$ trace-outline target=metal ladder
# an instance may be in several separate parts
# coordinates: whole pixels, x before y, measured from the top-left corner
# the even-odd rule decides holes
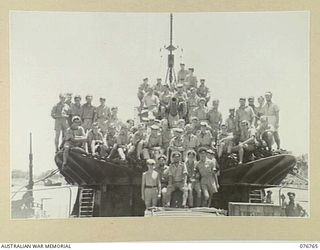
[[[252,190],[249,194],[249,203],[262,203],[264,198],[263,191],[261,190]]]
[[[92,217],[93,215],[94,203],[95,193],[94,189],[88,188],[83,188],[80,190],[79,205],[79,217]]]

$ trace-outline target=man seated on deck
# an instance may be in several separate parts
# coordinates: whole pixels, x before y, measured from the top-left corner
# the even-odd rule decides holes
[[[116,138],[117,131],[115,125],[111,124],[110,124],[108,128],[107,133],[105,137],[106,144],[107,150],[107,152],[109,155],[112,149],[116,143],[117,136]]]
[[[183,158],[185,158],[187,157],[187,153],[189,150],[193,150],[196,152],[199,146],[199,141],[197,136],[192,133],[192,128],[191,124],[187,124],[185,127],[185,133],[183,136],[183,141],[185,150],[183,154]]]
[[[138,160],[141,160],[142,152],[143,154],[143,149],[144,141],[146,137],[145,125],[144,123],[140,123],[138,126],[138,130],[134,133],[132,138],[131,145],[128,151],[128,154],[130,154],[130,156],[134,156],[132,155],[135,151]]]
[[[208,87],[206,86],[205,85],[205,79],[203,78],[200,79],[200,84],[197,90],[197,95],[201,98],[205,98],[206,102],[205,106],[206,105],[207,107],[207,104],[209,101],[211,97],[210,96],[210,91]]]
[[[118,135],[117,134],[116,145],[115,143],[108,157],[108,159],[112,159],[115,155],[117,151],[119,155],[121,160],[124,161],[126,160],[126,156],[125,153],[127,150],[127,146],[129,143],[128,130],[126,125],[122,125]]]
[[[228,132],[228,128],[226,123],[222,123],[221,125],[221,129],[218,134],[217,138],[217,142],[218,158],[221,158],[222,154],[225,153],[230,154],[233,146],[233,134]]]
[[[160,176],[158,172],[154,170],[156,162],[152,159],[148,159],[147,162],[148,170],[142,174],[141,192],[141,196],[142,200],[144,200],[146,208],[152,207],[156,207],[157,205],[158,200],[161,196],[161,187]]]
[[[251,127],[250,126],[248,121],[247,120],[243,120],[240,124],[240,141],[238,145],[233,148],[234,151],[238,151],[239,157],[239,164],[242,164],[243,162],[244,152],[251,152],[255,150],[256,148],[255,137],[256,139],[255,133],[255,129]]]
[[[176,129],[173,129],[174,136],[171,140],[169,145],[167,155],[169,159],[169,163],[171,159],[171,156],[172,152],[177,151],[181,153],[181,156],[185,150],[183,138],[182,136],[183,130],[179,128],[174,128]]]
[[[103,137],[102,133],[101,133],[97,122],[95,122],[92,124],[92,128],[88,131],[87,138],[87,143],[86,148],[88,153],[93,154],[95,154],[96,153],[95,148],[96,150],[97,146],[103,145]]]
[[[80,117],[76,116],[72,118],[72,123],[71,127],[67,129],[66,134],[64,139],[63,152],[63,163],[62,168],[65,168],[67,164],[67,160],[69,155],[69,150],[74,147],[78,147],[84,149],[84,144],[87,140],[86,135],[84,129],[81,125],[81,121]]]
[[[145,149],[144,147],[143,152],[144,159],[151,159],[149,158],[157,159],[158,157],[162,152],[161,153],[162,142],[162,138],[159,132],[159,128],[157,125],[153,125],[149,128],[151,128],[151,134],[147,137],[145,145]]]
[[[272,150],[272,146],[274,143],[274,136],[273,138],[274,129],[272,125],[268,123],[268,120],[266,116],[261,116],[260,119],[260,124],[257,126],[256,131],[256,138],[260,146],[265,147],[270,151]]]

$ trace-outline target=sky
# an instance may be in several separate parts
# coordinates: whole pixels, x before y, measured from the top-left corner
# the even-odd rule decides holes
[[[11,168],[23,170],[28,169],[29,133],[33,132],[34,173],[39,173],[46,170],[56,168],[54,161],[54,121],[50,115],[51,109],[58,101],[58,94],[69,92],[82,95],[90,94],[94,96],[93,104],[98,105],[100,96],[106,96],[108,106],[119,106],[119,117],[125,120],[134,116],[134,107],[139,104],[136,95],[138,86],[144,77],[148,77],[153,85],[158,77],[165,79],[167,64],[167,52],[163,49],[169,42],[169,13],[114,13],[92,12],[37,12],[11,11],[10,16],[10,54],[11,110]],[[280,107],[280,134],[282,147],[296,154],[307,153],[309,146],[309,12],[231,12],[221,13],[174,13],[174,34],[173,43],[178,46],[175,55],[175,68],[177,73],[181,61],[185,62],[187,68],[194,67],[196,76],[205,78],[213,99],[218,97],[223,118],[227,118],[229,108],[239,106],[238,97],[259,96],[268,91],[273,92],[273,101]]]

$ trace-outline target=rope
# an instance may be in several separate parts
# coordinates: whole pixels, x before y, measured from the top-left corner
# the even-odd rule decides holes
[[[51,177],[60,171],[58,170],[60,169],[56,169],[54,170],[46,176],[45,177],[34,182],[32,183],[34,184],[45,180]],[[24,185],[26,186],[23,186],[13,193],[12,197],[10,198],[12,199],[14,198],[16,194],[22,190],[24,188],[28,187],[28,185]]]

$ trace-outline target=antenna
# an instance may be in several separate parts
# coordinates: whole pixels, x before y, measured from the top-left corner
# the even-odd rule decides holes
[[[173,51],[177,49],[175,48],[177,47],[173,46],[173,15],[171,12],[170,17],[170,45],[165,48],[169,51],[168,60],[168,67],[166,75],[166,79],[165,82],[168,83],[169,83],[170,87],[173,88],[173,83],[176,82],[176,76],[174,70],[174,56]]]
[[[31,190],[33,189],[33,183],[34,185],[33,180],[33,160],[32,143],[32,134],[30,131],[30,144],[29,161],[29,180],[28,189]]]

